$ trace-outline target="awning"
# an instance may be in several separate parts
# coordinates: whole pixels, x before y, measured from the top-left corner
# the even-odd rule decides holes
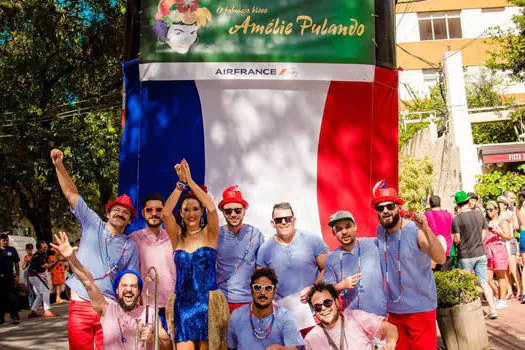
[[[482,158],[484,164],[499,163],[525,162],[525,143],[518,142],[514,143],[503,143],[499,144],[477,145],[478,152]]]

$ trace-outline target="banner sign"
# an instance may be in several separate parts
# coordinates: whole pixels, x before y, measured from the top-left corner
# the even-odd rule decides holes
[[[144,0],[141,21],[141,80],[273,79],[286,80],[324,80],[371,81],[374,75],[348,73],[348,64],[355,64],[358,71],[365,65],[375,65],[375,21],[373,0],[342,0],[322,1],[300,0],[274,1],[260,0]],[[330,64],[326,67],[314,66],[320,64]]]

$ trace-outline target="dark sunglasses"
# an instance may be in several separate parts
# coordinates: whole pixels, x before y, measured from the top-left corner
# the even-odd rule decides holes
[[[234,214],[241,214],[243,210],[243,208],[233,208],[229,209],[224,209],[225,216],[226,215],[231,215],[233,211],[234,212],[236,213]]]
[[[275,286],[270,284],[270,285],[253,284],[252,286],[252,290],[255,292],[261,292],[263,289],[263,287],[266,292],[271,292],[274,290]]]
[[[288,223],[292,222],[293,218],[293,216],[289,216],[285,217],[281,217],[273,218],[274,223],[277,224],[281,224],[284,220],[287,224]]]
[[[333,303],[333,299],[325,299],[322,304],[315,304],[314,303],[313,308],[315,312],[319,312],[323,310],[322,309],[323,306],[327,308],[332,307]]]
[[[144,209],[146,213],[151,213],[154,209],[156,213],[161,213],[163,209],[164,208],[155,207],[157,208],[148,207]]]
[[[390,212],[396,208],[397,204],[393,203],[388,203],[390,204],[381,205],[377,205],[375,208],[377,212],[383,212],[386,207]]]

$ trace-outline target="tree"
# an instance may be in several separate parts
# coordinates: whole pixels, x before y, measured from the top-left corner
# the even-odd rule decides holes
[[[399,191],[401,196],[405,201],[405,207],[412,211],[422,211],[426,206],[426,201],[428,197],[432,192],[433,174],[433,168],[432,161],[426,156],[422,159],[417,159],[404,155],[400,155],[399,162]]]
[[[485,201],[491,200],[495,200],[506,190],[511,190],[516,192],[525,186],[525,166],[523,165],[518,166],[518,171],[510,171],[502,174],[500,171],[494,171],[490,173],[477,176],[477,183],[474,188],[476,193]]]
[[[0,205],[2,209],[8,207],[26,217],[32,223],[39,239],[51,240],[52,223],[67,225],[67,207],[59,189],[49,155],[50,148],[61,147],[72,157],[65,160],[82,193],[90,205],[96,208],[113,194],[117,174],[121,93],[122,81],[119,62],[122,56],[123,38],[122,32],[125,11],[124,0],[5,0],[0,3],[0,77],[4,83],[0,91],[1,110],[0,123],[0,189],[7,197]],[[10,222],[4,217],[0,222]]]

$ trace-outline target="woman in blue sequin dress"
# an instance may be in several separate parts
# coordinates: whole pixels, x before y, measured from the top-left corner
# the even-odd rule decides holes
[[[176,278],[175,295],[173,307],[167,306],[167,316],[170,328],[170,332],[178,350],[192,349],[227,349],[226,340],[226,333],[229,314],[226,299],[219,289],[216,280],[215,267],[217,252],[217,242],[219,230],[219,222],[217,210],[209,195],[193,181],[188,164],[185,160],[174,166],[180,181],[166,202],[163,215],[164,223],[171,240],[174,251],[174,259],[176,266]],[[180,216],[176,219],[172,212],[180,200]],[[207,211],[207,224],[205,224],[204,215]]]

